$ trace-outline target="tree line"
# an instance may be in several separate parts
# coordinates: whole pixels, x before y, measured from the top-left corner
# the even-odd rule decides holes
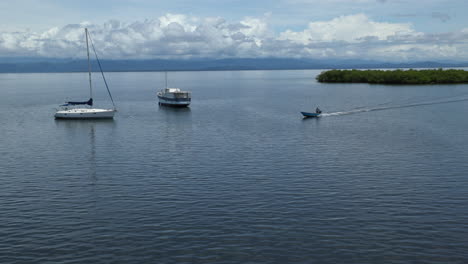
[[[437,69],[415,70],[414,69],[404,70],[399,69],[395,70],[354,70],[331,70],[320,73],[316,78],[319,82],[340,83],[360,83],[383,84],[445,84],[468,83],[468,71],[455,69]]]

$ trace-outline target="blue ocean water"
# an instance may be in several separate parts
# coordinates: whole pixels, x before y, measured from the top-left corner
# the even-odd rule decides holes
[[[164,86],[164,72],[108,73],[107,78],[118,109],[114,121],[67,121],[53,120],[54,108],[67,99],[88,99],[87,73],[35,74],[0,74],[0,263],[468,263],[468,118],[468,85],[399,86],[356,84],[321,84],[314,80],[319,71],[253,71],[169,72],[169,86],[193,91],[192,106],[184,110],[157,106],[156,91]],[[111,106],[104,87],[95,73],[95,105]],[[313,111],[319,105],[325,115],[318,119],[302,119],[299,111]]]

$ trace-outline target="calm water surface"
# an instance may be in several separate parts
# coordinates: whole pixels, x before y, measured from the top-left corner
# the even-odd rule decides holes
[[[134,73],[111,73],[107,75],[119,111],[113,121],[57,121],[53,119],[54,108],[67,99],[87,99],[87,73],[46,74],[0,74],[0,263],[468,263],[468,100],[468,85],[392,86],[357,84],[319,84],[314,80],[319,71],[227,71],[223,72],[175,72],[169,74],[169,85],[193,91],[193,102],[189,109],[158,108],[155,92],[164,85],[164,74],[156,72]],[[110,106],[104,88],[95,73],[96,106]],[[313,109],[319,105],[326,114],[320,119],[302,119],[299,112]]]

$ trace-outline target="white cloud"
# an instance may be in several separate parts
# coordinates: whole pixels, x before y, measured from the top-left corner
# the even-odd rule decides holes
[[[258,18],[250,17],[231,23],[220,17],[199,18],[178,14],[167,14],[157,19],[127,23],[116,20],[112,20],[100,25],[86,22],[57,27],[38,33],[29,31],[0,33],[0,57],[30,56],[35,57],[85,58],[83,27],[89,27],[100,56],[107,59],[194,58],[260,57],[327,58],[351,58],[387,60],[468,59],[467,45],[468,29],[450,33],[428,34],[415,31],[411,24],[381,22],[373,21],[363,14],[341,16],[328,21],[320,21],[310,22],[305,30],[299,31],[289,30],[276,34],[269,27],[269,15]]]
[[[308,44],[320,41],[336,41],[359,42],[369,37],[384,40],[391,36],[415,33],[410,24],[401,24],[383,23],[371,21],[365,14],[358,14],[357,15],[341,16],[330,21],[309,22],[308,28],[301,32],[293,32],[289,30],[280,35],[280,39],[288,39],[295,42],[303,44]]]

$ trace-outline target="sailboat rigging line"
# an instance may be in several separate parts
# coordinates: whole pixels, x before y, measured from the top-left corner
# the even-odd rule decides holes
[[[88,31],[88,34],[91,44],[92,47],[100,70],[102,76],[107,90],[111,100],[114,107],[114,109],[116,109],[114,101],[106,80],[105,76],[103,72],[101,64],[96,51],[95,48],[94,43]]]
[[[85,28],[86,39],[87,55],[88,68],[89,82],[90,93],[91,103],[91,107],[92,105],[92,99],[93,95],[92,88],[91,69],[90,58],[89,50],[88,39],[89,33],[88,35],[88,30],[89,29]]]

